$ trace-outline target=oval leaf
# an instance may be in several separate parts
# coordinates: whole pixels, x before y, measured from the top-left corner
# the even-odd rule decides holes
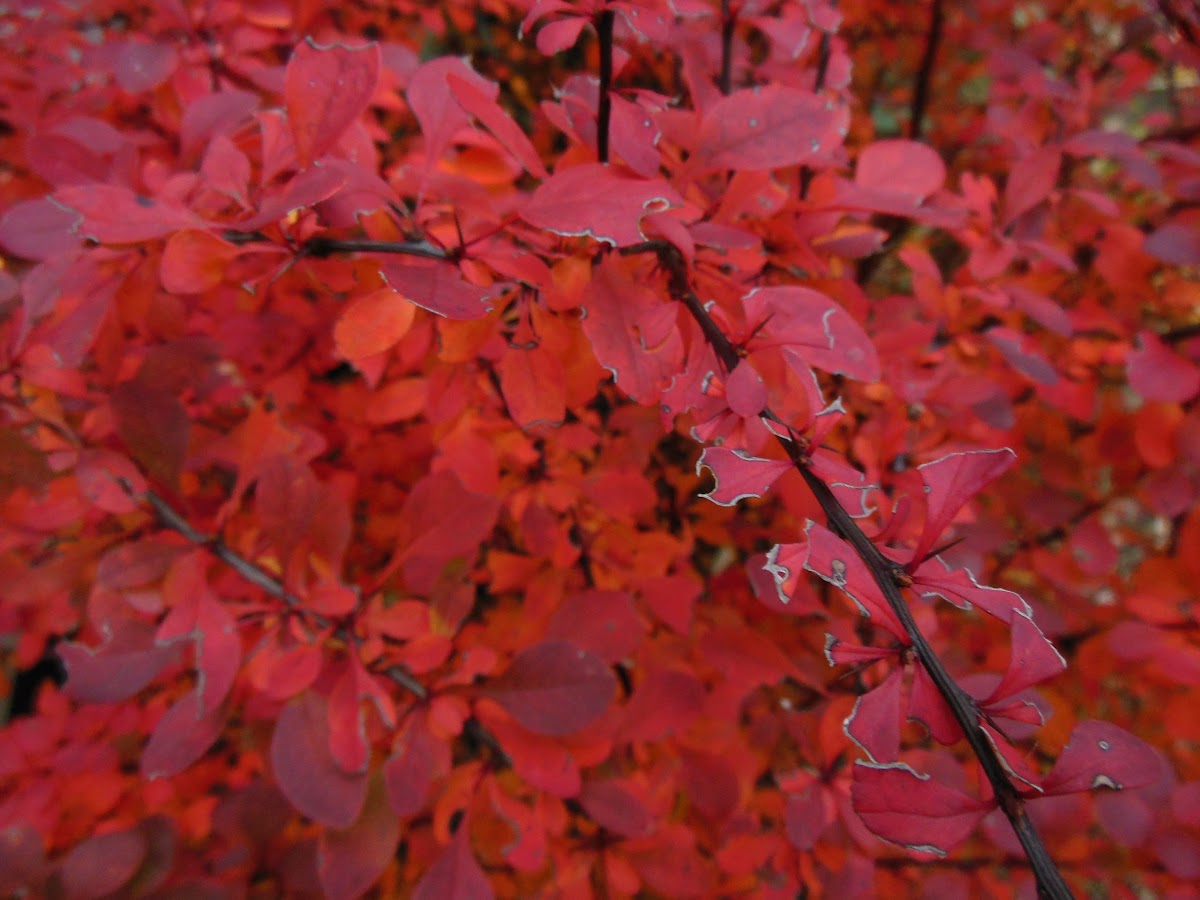
[[[546,641],[524,650],[517,655],[507,670],[491,682],[486,692],[521,724],[536,733],[554,736],[575,733],[602,714],[612,700],[616,686],[615,678],[606,664],[595,656],[566,641]]]

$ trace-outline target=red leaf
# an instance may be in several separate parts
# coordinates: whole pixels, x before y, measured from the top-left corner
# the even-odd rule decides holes
[[[853,710],[844,723],[845,734],[864,751],[873,763],[892,763],[898,758],[900,749],[900,729],[902,673],[901,668],[893,668],[884,681],[867,693],[857,698]]]
[[[356,50],[337,44],[325,46],[316,44],[311,37],[296,47],[286,67],[284,93],[285,106],[300,166],[304,168],[333,148],[346,130],[367,109],[379,82],[381,59],[379,46],[375,42]]]
[[[261,529],[281,554],[285,565],[290,555],[305,537],[319,509],[319,485],[311,469],[305,462],[287,454],[273,454],[262,461],[255,493],[255,509]]]
[[[1010,623],[1015,616],[1028,616],[1032,614],[1029,605],[1017,594],[1009,590],[978,584],[968,569],[950,570],[940,557],[935,557],[912,573],[915,589],[920,591],[922,597],[939,596],[963,609],[976,607],[1006,623]]]
[[[802,568],[817,575],[825,581],[838,587],[851,598],[864,616],[875,619],[875,624],[888,630],[907,646],[909,638],[866,565],[851,547],[823,526],[810,521],[806,525],[807,551]],[[769,555],[769,563],[777,566],[780,553],[775,553],[773,558]],[[785,569],[788,575],[795,574]]]
[[[676,323],[676,311],[673,304],[665,303],[650,289],[633,281],[619,264],[606,259],[595,270],[584,296],[585,317],[582,326],[599,363],[610,371],[621,390],[640,403],[656,402],[661,392],[678,373],[683,361],[683,342]]]
[[[643,801],[618,778],[587,782],[580,793],[579,800],[584,809],[596,824],[624,837],[640,837],[650,830],[653,819]]]
[[[196,629],[196,664],[198,672],[197,693],[206,711],[211,711],[222,703],[231,690],[241,663],[242,647],[236,621],[225,605],[206,590],[199,599]]]
[[[174,645],[160,645],[155,642],[153,625],[130,619],[118,619],[106,622],[109,636],[107,643],[95,649],[71,642],[62,643],[56,650],[67,672],[66,692],[79,701],[91,703],[113,703],[129,698],[144,688],[177,656],[178,648]]]
[[[561,798],[571,798],[579,794],[581,783],[579,767],[573,755],[559,740],[532,732],[499,713],[489,714],[484,704],[476,709],[480,721],[495,737],[512,762],[513,770],[531,786]]]
[[[698,649],[705,662],[719,671],[724,679],[734,684],[752,686],[775,684],[787,677],[800,677],[796,666],[770,637],[745,626],[729,625],[715,627],[700,639]]]
[[[226,720],[225,711],[219,707],[212,707],[206,712],[202,709],[199,690],[186,694],[172,705],[158,721],[143,752],[140,767],[141,775],[147,779],[172,776],[184,771],[208,751],[220,736]]]
[[[608,666],[597,657],[566,641],[546,641],[525,649],[518,653],[507,670],[490,682],[484,693],[501,705],[521,724],[535,733],[554,736],[569,734],[580,730],[604,712],[612,700],[616,689],[616,680]]]
[[[1126,731],[1107,722],[1088,720],[1078,724],[1052,770],[1041,784],[1046,795],[1056,795],[1088,791],[1100,788],[1119,790],[1143,787],[1161,778],[1159,756],[1152,747]]]
[[[220,285],[231,262],[240,252],[239,247],[203,230],[190,228],[176,232],[169,237],[164,248],[159,270],[161,284],[167,292],[183,294],[204,293]]]
[[[1152,332],[1143,329],[1138,334],[1134,343],[1127,356],[1127,375],[1130,386],[1146,400],[1164,402],[1186,403],[1200,391],[1200,367],[1183,357],[1167,346]]]
[[[629,655],[637,648],[645,630],[634,609],[631,597],[626,592],[611,590],[584,590],[565,599],[548,623],[545,634],[546,639],[559,639],[572,642],[610,664],[615,663]]]
[[[1004,448],[996,450],[969,451],[950,454],[918,467],[925,488],[926,518],[921,537],[913,554],[913,560],[920,564],[939,538],[965,504],[988,484],[997,478],[1015,462],[1017,456],[1010,449]]]
[[[521,164],[530,174],[540,179],[548,178],[548,173],[541,161],[533,144],[508,113],[503,110],[495,100],[494,92],[490,95],[480,90],[470,82],[452,71],[447,71],[447,83],[456,100],[466,112],[478,119]]]
[[[704,174],[715,169],[760,170],[794,165],[829,156],[843,141],[842,132],[848,117],[844,110],[835,110],[815,93],[777,84],[735,91],[714,103],[704,114],[697,133],[695,151],[688,164],[693,174]]]
[[[347,360],[352,361],[376,355],[390,349],[409,331],[415,319],[417,308],[389,286],[353,299],[339,318],[334,329],[334,338],[338,355]]]
[[[842,374],[863,381],[877,381],[880,376],[879,359],[873,343],[859,324],[839,304],[820,292],[807,288],[792,286],[757,288],[743,299],[749,321],[764,323],[760,333],[753,342],[753,347],[778,346],[798,358],[802,366],[813,366],[828,372]]]
[[[713,490],[700,495],[721,506],[733,506],[742,499],[761,497],[780,476],[792,468],[791,462],[754,457],[743,450],[735,450],[724,447],[706,447],[697,463],[696,474],[700,474],[701,468],[708,468],[712,473],[716,482]]]
[[[467,283],[456,265],[444,262],[423,263],[386,261],[380,265],[380,274],[404,299],[433,313],[452,319],[460,320],[480,318],[492,308],[486,301],[501,294],[508,289],[508,285],[496,284],[486,288]]]
[[[725,384],[725,397],[732,412],[740,416],[747,417],[757,416],[767,406],[767,391],[762,378],[748,362],[742,362],[728,377]]]
[[[811,784],[799,794],[788,796],[785,812],[785,828],[790,843],[799,850],[811,850],[832,819],[825,800],[824,792],[818,784]]]
[[[59,869],[63,897],[67,900],[92,900],[110,895],[128,885],[145,859],[149,848],[145,835],[138,828],[88,837],[74,847],[62,862]]]
[[[81,247],[80,239],[75,232],[78,217],[74,211],[66,208],[47,197],[22,201],[11,205],[0,218],[0,245],[13,255],[32,260],[45,260],[66,254]]]
[[[600,163],[586,163],[562,170],[542,182],[519,213],[531,225],[565,236],[588,236],[615,246],[633,245],[646,239],[641,229],[642,219],[649,214],[686,205],[684,200],[665,180],[627,177]]]
[[[345,830],[326,828],[321,832],[318,842],[317,868],[321,886],[328,900],[352,900],[359,897],[371,887],[392,861],[400,838],[400,821],[389,805],[382,776],[377,773],[371,780],[361,815],[352,826]]]
[[[110,451],[89,449],[81,451],[75,471],[75,477],[81,493],[99,509],[119,515],[126,514],[138,508],[138,503],[134,498],[145,492],[147,486],[141,474],[126,456]],[[128,492],[118,479],[122,480],[130,486]],[[3,450],[6,457],[9,451]]]
[[[189,228],[202,228],[205,223],[189,210],[172,200],[158,199],[135,194],[127,188],[106,184],[64,186],[54,193],[52,200],[64,208],[78,214],[72,229],[76,235],[105,244],[124,244],[156,240],[177,231]]]
[[[187,412],[177,397],[173,394],[135,378],[119,385],[111,392],[110,403],[117,431],[135,461],[153,478],[170,488],[176,485],[186,456],[190,439],[191,424]]]
[[[1024,615],[1014,615],[1011,620],[1011,656],[1008,668],[1002,680],[984,702],[991,704],[1020,693],[1026,689],[1056,676],[1067,668],[1066,661],[1031,618]]]
[[[422,718],[409,726],[398,739],[392,756],[388,759],[383,768],[389,803],[397,816],[406,817],[414,815],[424,809],[435,777],[449,762],[449,750],[430,734]]]
[[[1061,149],[1054,146],[1044,146],[1014,163],[1006,181],[1004,192],[1004,216],[1000,224],[1005,228],[1017,218],[1035,207],[1048,197],[1057,181],[1062,159]]]
[[[432,166],[452,142],[457,132],[469,124],[469,116],[456,101],[449,82],[451,75],[474,87],[487,101],[494,101],[499,86],[477,74],[461,57],[442,56],[431,60],[420,67],[412,76],[407,87],[406,98],[419,124],[425,140],[426,166]]]
[[[5,496],[18,487],[24,487],[40,494],[53,477],[53,472],[48,464],[44,453],[32,446],[20,430],[7,427],[0,427],[0,496]]]
[[[480,542],[493,530],[501,504],[497,498],[468,491],[456,475],[446,470],[426,476],[420,480],[406,499],[401,513],[402,527],[399,544],[410,589],[422,591],[430,588],[444,565],[455,558],[474,559]]]
[[[468,832],[469,818],[464,818],[447,847],[424,875],[413,893],[413,900],[490,900],[494,895],[490,883],[471,850]]]
[[[855,764],[851,793],[854,809],[868,828],[880,838],[908,849],[943,856],[969,836],[995,804],[971,797],[917,772],[902,763],[879,765],[859,761]]]
[[[558,424],[563,421],[566,411],[566,394],[562,359],[542,346],[528,348],[510,347],[500,360],[497,370],[505,402],[514,421],[524,429],[536,424]]]
[[[708,819],[717,820],[728,818],[737,807],[740,797],[740,787],[737,776],[729,761],[722,757],[711,754],[686,751],[682,755],[681,787],[690,805]]]
[[[693,674],[673,669],[654,669],[647,673],[644,680],[637,686],[631,699],[625,708],[619,734],[623,741],[657,741],[670,734],[682,735],[702,712],[706,694],[704,686]]]
[[[299,812],[320,823],[340,828],[349,827],[357,820],[365,798],[368,780],[364,774],[349,774],[339,769],[329,749],[329,729],[326,701],[312,691],[299,694],[283,708],[276,723],[270,746],[270,758],[276,781],[284,795]]]

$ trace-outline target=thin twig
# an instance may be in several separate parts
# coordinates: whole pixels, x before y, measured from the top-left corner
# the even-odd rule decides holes
[[[452,259],[452,254],[426,241],[397,242],[368,239],[339,239],[316,235],[299,244],[296,255],[303,257],[323,258],[341,252],[351,253],[356,252],[394,254],[405,255],[438,260]],[[221,237],[229,242],[240,245],[273,242],[269,236],[259,231],[245,232],[226,230]]]
[[[806,454],[799,442],[780,437],[779,442],[826,515],[833,530],[845,538],[865,564],[909,638],[916,655],[950,709],[992,787],[997,803],[1012,826],[1025,851],[1036,877],[1040,895],[1057,900],[1067,900],[1073,896],[1030,819],[1021,796],[1008,777],[1007,770],[979,723],[979,711],[974,701],[952,678],[919,628],[895,580],[895,564],[886,558],[840,503],[826,483],[812,471]],[[685,262],[677,247],[664,243],[654,245],[661,265],[669,274],[671,295],[688,309],[725,368],[730,373],[741,361],[732,343],[708,313],[688,283]],[[779,421],[769,409],[764,409],[760,415]]]
[[[914,140],[919,139],[922,132],[925,114],[929,101],[930,85],[943,32],[944,21],[942,0],[932,0],[929,26],[925,48],[916,76],[910,111],[909,136]]]
[[[597,158],[602,163],[609,162],[609,137],[611,118],[611,98],[610,93],[613,76],[613,33],[615,21],[615,10],[605,9],[600,15],[596,25],[599,38],[599,100],[597,120]]]
[[[736,25],[736,15],[731,11],[730,0],[721,0],[721,65],[719,79],[719,89],[723,95],[729,95],[732,90],[732,63],[733,47]]]

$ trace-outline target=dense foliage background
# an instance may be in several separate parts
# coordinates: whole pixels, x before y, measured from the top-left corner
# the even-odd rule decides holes
[[[1194,3],[737,0],[96,2],[0,3],[0,679],[0,894],[35,897],[939,896],[1194,896],[1200,873],[1200,649],[1195,588],[1200,581],[1200,13]]]

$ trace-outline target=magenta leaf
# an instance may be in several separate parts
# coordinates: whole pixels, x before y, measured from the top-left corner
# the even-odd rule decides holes
[[[1107,722],[1089,720],[1078,723],[1067,744],[1052,770],[1042,782],[1042,788],[1047,795],[1069,794],[1103,788],[1118,790],[1142,787],[1157,781],[1161,776],[1159,757],[1151,746],[1124,730]]]
[[[425,140],[426,165],[432,165],[452,143],[456,134],[471,123],[469,115],[456,100],[449,81],[451,76],[470,85],[489,102],[494,101],[498,93],[498,86],[478,74],[463,59],[452,56],[442,56],[431,60],[420,67],[411,77],[406,93],[406,98],[419,124]]]
[[[1016,456],[1010,449],[1004,448],[995,450],[966,451],[950,454],[918,467],[926,492],[926,518],[923,532],[913,555],[914,565],[921,564],[939,537],[950,524],[962,507],[985,486],[998,477],[1015,462]]]
[[[222,703],[232,688],[242,660],[242,645],[235,620],[227,608],[210,593],[206,592],[200,597],[196,629],[196,665],[198,672],[198,695],[205,712],[214,709]]]
[[[389,802],[396,815],[404,817],[414,815],[424,808],[436,773],[439,767],[439,752],[444,756],[449,752],[432,737],[423,721],[417,721],[409,726],[397,741],[393,754],[383,766]]]
[[[367,108],[379,83],[381,60],[380,47],[374,43],[355,49],[338,44],[318,45],[310,37],[296,47],[286,67],[284,90],[285,106],[300,166],[304,168],[333,148],[342,135]]]
[[[637,178],[620,175],[610,167],[597,163],[586,163],[557,172],[538,187],[531,198],[520,211],[521,216],[533,226],[565,236],[588,236],[615,246],[626,246],[639,243],[646,239],[641,229],[642,220],[649,214],[685,205],[684,199],[665,180]]]
[[[697,463],[696,474],[700,474],[701,467],[712,472],[716,483],[713,489],[702,496],[721,506],[732,507],[741,499],[761,497],[780,476],[792,468],[791,462],[754,457],[742,450],[735,450],[724,447],[706,447]]]
[[[330,751],[327,706],[324,699],[309,690],[292,699],[281,711],[271,739],[270,758],[277,784],[284,795],[299,812],[320,823],[339,828],[347,828],[356,821],[363,806],[367,787],[366,774],[348,774],[338,767]]]
[[[522,725],[535,733],[553,736],[570,734],[580,730],[603,713],[612,700],[616,689],[616,680],[608,666],[599,658],[567,641],[544,641],[518,653],[508,668],[487,685],[485,695],[496,701]]]
[[[571,641],[611,665],[632,654],[640,644],[645,628],[636,612],[630,595],[623,591],[590,589],[569,595],[550,619],[545,632],[545,638]]]
[[[854,809],[868,829],[883,839],[911,850],[943,856],[967,838],[995,804],[969,796],[901,763],[878,765],[859,760],[855,765],[851,795]]]
[[[447,82],[450,90],[462,109],[476,118],[493,134],[504,148],[532,175],[540,179],[548,178],[548,173],[529,138],[495,100],[495,92],[485,93],[468,80],[451,71],[447,71]]]
[[[848,117],[846,111],[834,109],[821,97],[811,92],[777,84],[770,84],[736,91],[712,104],[703,116],[696,137],[695,152],[688,162],[693,174],[703,174],[717,169],[760,170],[795,165],[826,157],[843,142],[842,132]]]
[[[89,184],[64,187],[55,192],[51,201],[79,215],[72,227],[74,234],[105,244],[124,244],[155,240],[186,228],[202,227],[204,223],[194,213],[172,200],[157,199],[137,194],[125,187],[106,184]]]
[[[767,406],[767,391],[762,378],[749,363],[743,362],[729,375],[725,385],[725,396],[731,410],[736,414],[743,417],[757,416]]]
[[[1172,220],[1160,226],[1145,238],[1142,248],[1146,253],[1169,265],[1182,266],[1191,266],[1200,264],[1200,231],[1195,224],[1186,221]]]
[[[583,785],[579,798],[579,802],[592,820],[603,828],[625,837],[639,837],[651,830],[652,816],[642,801],[615,778],[588,782]]]
[[[943,745],[950,745],[962,739],[963,732],[946,700],[933,682],[924,665],[918,663],[914,668],[914,672],[908,710],[908,718],[918,720],[925,725],[931,737]]]
[[[89,836],[71,850],[59,865],[59,877],[61,884],[61,895],[69,900],[80,898],[98,898],[114,894],[128,885],[146,859],[149,848],[147,837],[141,830],[135,828],[101,835]]]
[[[177,655],[178,647],[174,644],[160,644],[155,641],[155,628],[147,623],[130,619],[119,619],[107,623],[109,638],[106,644],[94,649],[74,642],[63,643],[56,650],[67,672],[66,693],[82,702],[111,703],[127,699],[149,684]]]
[[[753,342],[753,347],[779,346],[795,357],[793,364],[803,368],[809,366],[868,382],[877,381],[880,376],[879,359],[873,343],[861,326],[837,303],[822,293],[808,288],[793,286],[758,288],[743,299],[749,321],[764,323],[759,336]]]
[[[902,705],[902,668],[893,668],[884,681],[873,689],[857,698],[853,710],[844,723],[844,733],[875,763],[893,762],[899,756],[900,744],[900,716]]]
[[[946,177],[946,168],[941,156],[928,145],[908,140],[895,139],[875,141],[866,145],[858,157],[855,172],[855,182],[857,186],[875,191],[898,192],[918,201],[934,193],[942,187]]]
[[[1017,218],[1035,207],[1047,198],[1057,182],[1062,159],[1060,147],[1044,146],[1014,163],[1008,177],[1004,191],[1004,216],[1000,224],[1005,227]]]
[[[412,895],[413,900],[490,900],[494,895],[491,885],[471,849],[468,831],[469,817],[464,817],[449,844],[424,875]]]

